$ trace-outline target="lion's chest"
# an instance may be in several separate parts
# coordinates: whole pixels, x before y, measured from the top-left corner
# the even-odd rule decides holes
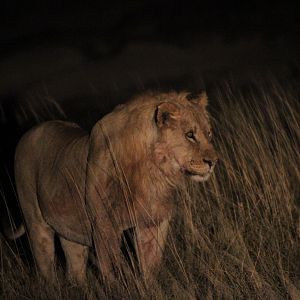
[[[165,220],[169,218],[173,211],[173,207],[172,202],[168,199],[151,199],[151,198],[146,201],[142,203],[137,202],[135,207],[137,212],[138,217],[137,219],[139,224],[143,224],[147,227],[155,225],[158,225]]]
[[[143,226],[151,226],[154,224],[159,224],[171,215],[173,211],[173,193],[168,190],[164,191],[155,188],[154,186],[148,185],[147,189],[142,191],[129,186],[125,191],[123,187],[112,185],[110,191],[110,208],[109,210],[114,212],[121,224],[121,227],[126,228],[138,225]]]

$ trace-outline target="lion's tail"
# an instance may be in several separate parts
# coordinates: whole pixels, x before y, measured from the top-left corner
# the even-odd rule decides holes
[[[18,238],[22,236],[25,232],[25,228],[24,224],[22,224],[18,227],[20,228],[15,229],[10,227],[11,228],[4,228],[4,233],[7,238],[13,240]]]

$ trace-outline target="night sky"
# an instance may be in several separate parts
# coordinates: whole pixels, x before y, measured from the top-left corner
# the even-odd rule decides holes
[[[98,96],[104,95],[115,103],[135,92],[150,88],[188,89],[233,76],[241,81],[269,70],[279,76],[289,78],[298,76],[299,56],[299,6],[298,2],[258,1],[202,1],[195,2],[153,1],[146,2],[138,1],[110,1],[106,3],[85,1],[80,4],[75,4],[70,1],[63,4],[44,1],[34,4],[30,2],[9,1],[1,8],[0,55],[0,99],[10,98],[21,99],[46,92],[57,101],[72,102],[95,97],[100,101]]]
[[[7,140],[8,150],[2,151],[11,153],[13,148],[20,135],[37,122],[55,118],[63,118],[76,121],[88,129],[102,116],[111,110],[116,104],[124,102],[133,95],[148,89],[171,90],[178,90],[182,89],[194,91],[204,88],[208,90],[216,83],[226,80],[234,80],[236,85],[248,85],[251,81],[272,76],[287,82],[299,82],[299,57],[300,52],[299,33],[299,2],[257,1],[200,1],[196,2],[152,1],[110,1],[106,3],[101,1],[85,1],[80,4],[75,4],[71,1],[67,2],[51,1],[34,2],[5,1],[0,10],[0,75],[1,131]],[[53,102],[59,102],[64,114]]]

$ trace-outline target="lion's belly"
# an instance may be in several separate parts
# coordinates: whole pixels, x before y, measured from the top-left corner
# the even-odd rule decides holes
[[[65,175],[58,175],[50,180],[47,181],[46,188],[41,188],[38,199],[42,214],[45,220],[58,234],[70,240],[87,245],[91,245],[91,226],[86,211],[84,195],[84,180],[82,178],[75,183],[67,179]]]

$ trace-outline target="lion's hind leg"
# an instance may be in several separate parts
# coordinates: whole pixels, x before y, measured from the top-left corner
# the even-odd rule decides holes
[[[89,252],[88,246],[83,245],[67,240],[60,236],[60,241],[65,255],[67,267],[67,276],[69,280],[74,282],[80,285],[84,285],[86,282],[86,268],[88,257],[88,250]]]
[[[53,229],[46,223],[42,215],[39,207],[35,189],[34,185],[29,182],[25,185],[20,184],[17,177],[16,179],[19,199],[22,209],[29,238],[31,248],[36,265],[38,270],[45,279],[50,283],[54,283],[56,277],[55,268],[55,252],[54,237],[55,233]],[[29,173],[28,178],[32,178]]]
[[[56,277],[55,274],[55,255],[54,236],[54,232],[46,223],[40,224],[42,223],[33,223],[28,225],[28,227],[30,242],[36,264],[42,276],[50,283],[54,283]]]

